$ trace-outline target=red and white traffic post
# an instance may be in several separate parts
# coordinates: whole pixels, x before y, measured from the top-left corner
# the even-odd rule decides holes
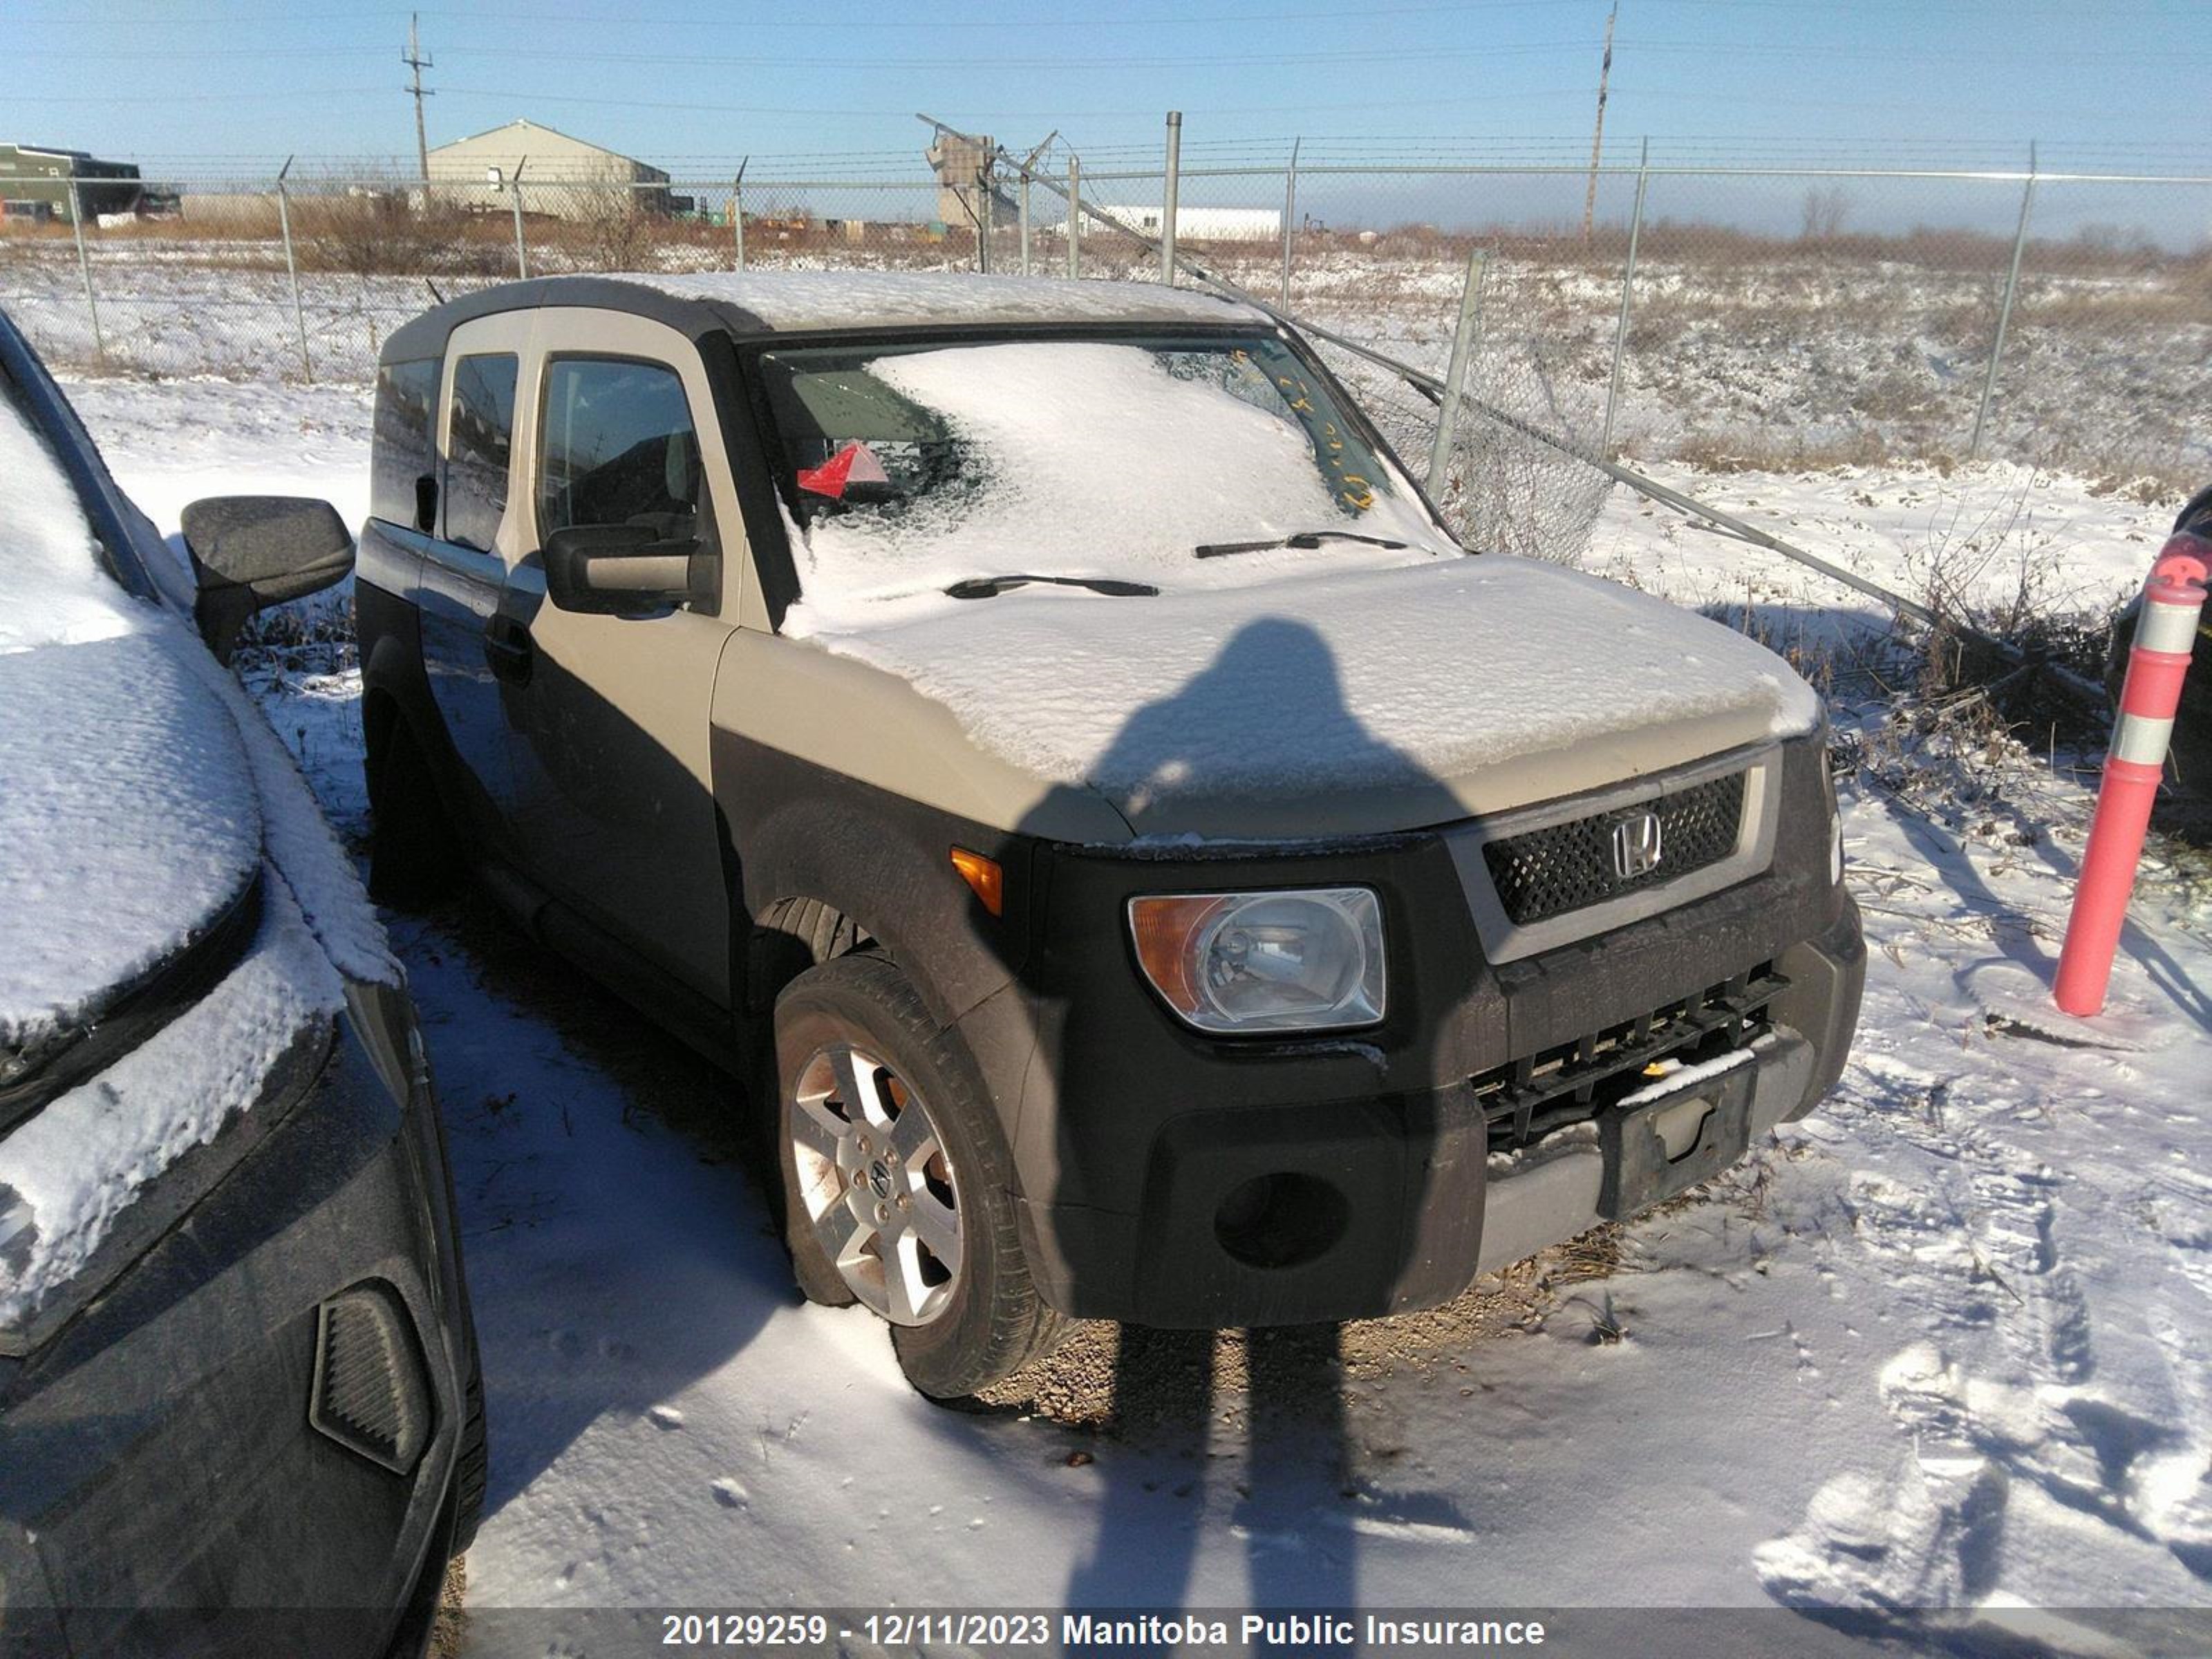
[[[2080,1017],[2100,1013],[2171,737],[2172,725],[2207,594],[2208,569],[2212,568],[2212,541],[2182,532],[2168,540],[2146,582],[2115,725],[2056,980],[2054,998],[2060,1011]]]

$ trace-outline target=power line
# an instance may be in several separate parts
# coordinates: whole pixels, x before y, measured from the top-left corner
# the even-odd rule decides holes
[[[1579,52],[1599,42],[1583,38],[1456,47],[1421,46],[1237,54],[1239,65],[1262,64],[1390,63]],[[1689,54],[1719,62],[1747,56],[1803,58],[1809,51],[1823,57],[1896,60],[1894,46],[1860,47],[1820,44],[1628,38],[1617,42],[1621,48],[1668,55]],[[321,46],[103,50],[102,59],[201,59],[226,61],[374,56],[374,47]],[[1113,56],[1080,53],[1054,56],[993,57],[988,66],[994,70],[1042,69],[1082,70],[1188,69],[1193,62],[1187,55]],[[778,72],[975,70],[975,58],[860,57],[848,53],[835,58],[780,61]],[[758,55],[598,51],[592,57],[598,63],[758,69]],[[2068,61],[2166,66],[2205,61],[2212,53],[2148,47],[2127,50],[2068,52]],[[2043,61],[2049,53],[2034,46],[2008,50],[1977,46],[1913,52],[1913,61]],[[501,46],[448,47],[448,54],[502,59],[575,61],[573,50]],[[78,58],[82,52],[74,47],[10,47],[11,58]]]
[[[1519,43],[1458,48],[1384,48],[1238,54],[1237,65],[1313,64],[1331,65],[1472,58],[1585,52],[1595,41],[1586,40]],[[1152,70],[1190,68],[1191,59],[1177,56],[1108,57],[1085,54],[1068,56],[991,58],[991,70]],[[843,54],[836,58],[778,64],[780,75],[798,70],[840,72],[882,70],[974,70],[979,66],[973,57],[942,58],[898,57],[866,58]],[[595,52],[594,62],[759,69],[758,56],[631,52]],[[489,47],[449,47],[449,55],[514,60],[574,60],[574,53],[562,49]]]
[[[655,100],[652,107],[658,111],[740,114],[910,118],[910,112],[884,108],[838,108],[813,104],[789,107]],[[964,119],[1157,119],[1158,112],[1150,108],[1001,110],[962,108],[953,112]],[[449,96],[483,99],[495,98],[547,104],[571,104],[637,108],[638,100],[448,85],[441,90]],[[1393,111],[1419,107],[1461,107],[1563,96],[1583,92],[1583,88],[1547,88],[1440,100],[1391,100],[1388,107]],[[1191,106],[1189,113],[1208,115],[1283,114],[1283,105],[1279,101],[1263,105],[1223,106]],[[1339,112],[1376,112],[1384,106],[1368,100],[1334,105],[1299,104],[1299,109]],[[1157,154],[1157,145],[1146,147],[1146,154]]]

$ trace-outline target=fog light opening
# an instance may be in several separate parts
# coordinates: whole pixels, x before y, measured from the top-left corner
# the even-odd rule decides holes
[[[1214,1222],[1217,1241],[1226,1254],[1244,1266],[1266,1269],[1299,1267],[1317,1260],[1342,1237],[1349,1223],[1349,1202],[1340,1190],[1317,1177],[1297,1172],[1278,1172],[1249,1179],[1233,1188],[1218,1208]]]
[[[433,1407],[429,1384],[410,1319],[396,1292],[380,1281],[364,1281],[331,1298],[318,1309],[316,1347],[308,1420],[317,1431],[373,1462],[401,1475],[410,1474],[431,1437]]]

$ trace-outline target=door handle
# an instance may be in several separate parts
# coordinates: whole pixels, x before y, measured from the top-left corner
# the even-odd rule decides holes
[[[534,659],[534,646],[527,624],[516,617],[495,613],[487,621],[483,645],[484,659],[495,678],[518,687],[530,683]]]

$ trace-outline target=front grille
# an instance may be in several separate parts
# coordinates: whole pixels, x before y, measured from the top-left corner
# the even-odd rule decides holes
[[[1714,865],[1735,852],[1741,823],[1747,774],[1741,769],[1661,797],[1651,803],[1596,814],[1491,842],[1482,851],[1502,908],[1513,925],[1527,926]],[[1649,812],[1658,819],[1658,857],[1650,869],[1625,876],[1615,867],[1615,829]]]
[[[1565,1125],[1590,1120],[1646,1083],[1645,1067],[1670,1057],[1694,1065],[1747,1046],[1771,1029],[1765,1008],[1790,983],[1769,963],[1678,1001],[1480,1073],[1470,1080],[1486,1120],[1490,1151],[1510,1151],[1529,1145]]]

